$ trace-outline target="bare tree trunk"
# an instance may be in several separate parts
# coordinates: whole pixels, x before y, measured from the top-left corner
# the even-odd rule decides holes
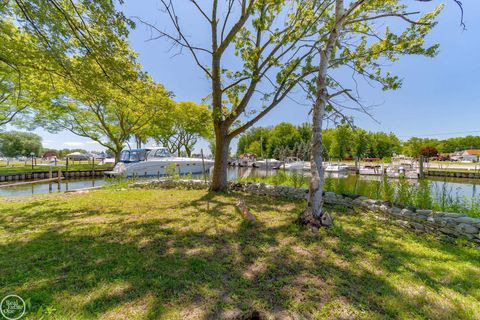
[[[213,191],[224,191],[228,188],[227,181],[228,159],[229,147],[231,139],[227,136],[227,130],[222,127],[216,128],[216,132],[215,155],[215,163],[213,171],[211,189]]]
[[[135,136],[136,145],[137,149],[141,149],[142,147],[142,141],[141,137],[140,137],[136,135]]]

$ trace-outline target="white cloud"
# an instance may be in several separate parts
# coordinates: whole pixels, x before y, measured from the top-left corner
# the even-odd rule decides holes
[[[94,145],[92,144],[96,145],[99,145],[99,143],[95,141],[89,141],[85,143],[87,144]]]

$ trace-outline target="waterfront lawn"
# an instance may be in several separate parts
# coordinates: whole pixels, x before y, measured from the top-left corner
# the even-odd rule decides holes
[[[3,161],[0,165],[0,174],[3,175],[8,174],[12,174],[31,173],[32,169],[31,162],[15,161],[9,162],[7,166],[7,162]],[[92,164],[85,161],[80,162],[76,161],[73,165],[71,161],[68,167],[69,171],[92,171]],[[48,172],[50,167],[46,164],[48,162],[42,163],[39,160],[33,168],[33,172]],[[97,162],[95,165],[95,170],[111,170],[115,164],[109,163],[102,165]],[[51,167],[54,172],[58,171],[59,168],[62,172],[66,170],[66,166],[65,161],[58,161],[58,167],[52,166]]]
[[[467,245],[439,243],[436,239],[403,230],[371,214],[349,213],[331,209],[335,219],[334,227],[315,233],[293,224],[305,204],[248,196],[244,200],[259,221],[247,222],[235,207],[236,195],[217,195],[202,191],[172,190],[123,190],[105,189],[86,193],[62,194],[0,200],[0,297],[13,292],[26,299],[30,307],[27,319],[106,319],[178,319],[235,318],[248,315],[255,310],[265,317],[341,319],[480,319],[480,252]]]

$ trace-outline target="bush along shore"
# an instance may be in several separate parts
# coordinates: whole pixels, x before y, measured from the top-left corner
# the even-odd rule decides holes
[[[433,210],[424,209],[420,209],[414,206],[405,206],[387,201],[374,199],[370,199],[364,196],[345,194],[339,194],[329,191],[324,194],[324,198],[325,204],[330,205],[341,206],[352,209],[360,209],[368,211],[379,212],[385,214],[389,219],[402,226],[420,233],[426,233],[433,234],[446,241],[454,241],[458,239],[466,239],[480,245],[480,218],[469,217],[460,213],[442,212],[437,212]],[[278,197],[299,200],[307,199],[308,189],[300,187],[280,186],[268,185],[263,183],[247,182],[231,182],[229,186],[231,190],[249,193],[262,196]],[[209,182],[198,180],[152,180],[148,181],[136,182],[130,185],[131,188],[167,188],[205,189],[209,187]]]

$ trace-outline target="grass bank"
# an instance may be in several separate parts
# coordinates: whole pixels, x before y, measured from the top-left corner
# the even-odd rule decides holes
[[[13,174],[25,173],[38,172],[48,172],[50,167],[47,165],[39,165],[33,166],[33,171],[31,164],[22,162],[16,162],[7,166],[6,164],[0,165],[0,175]],[[85,162],[78,164],[69,164],[68,171],[92,171],[92,165]],[[111,170],[114,165],[112,164],[103,164],[105,165],[96,164],[94,168],[97,170]],[[56,172],[60,168],[62,172],[66,171],[66,165],[59,162],[59,167],[52,166],[52,171]]]
[[[40,196],[33,198],[0,200],[0,297],[13,292],[27,300],[30,306],[27,319],[114,319],[179,319],[234,318],[256,310],[269,317],[382,319],[389,318],[414,319],[480,319],[480,252],[472,248],[438,242],[433,238],[417,236],[370,215],[334,212],[335,227],[315,234],[293,224],[305,204],[249,196],[245,200],[258,222],[246,222],[235,208],[235,196],[211,194],[205,191],[167,190],[116,190],[112,188],[80,194],[64,194]]]

